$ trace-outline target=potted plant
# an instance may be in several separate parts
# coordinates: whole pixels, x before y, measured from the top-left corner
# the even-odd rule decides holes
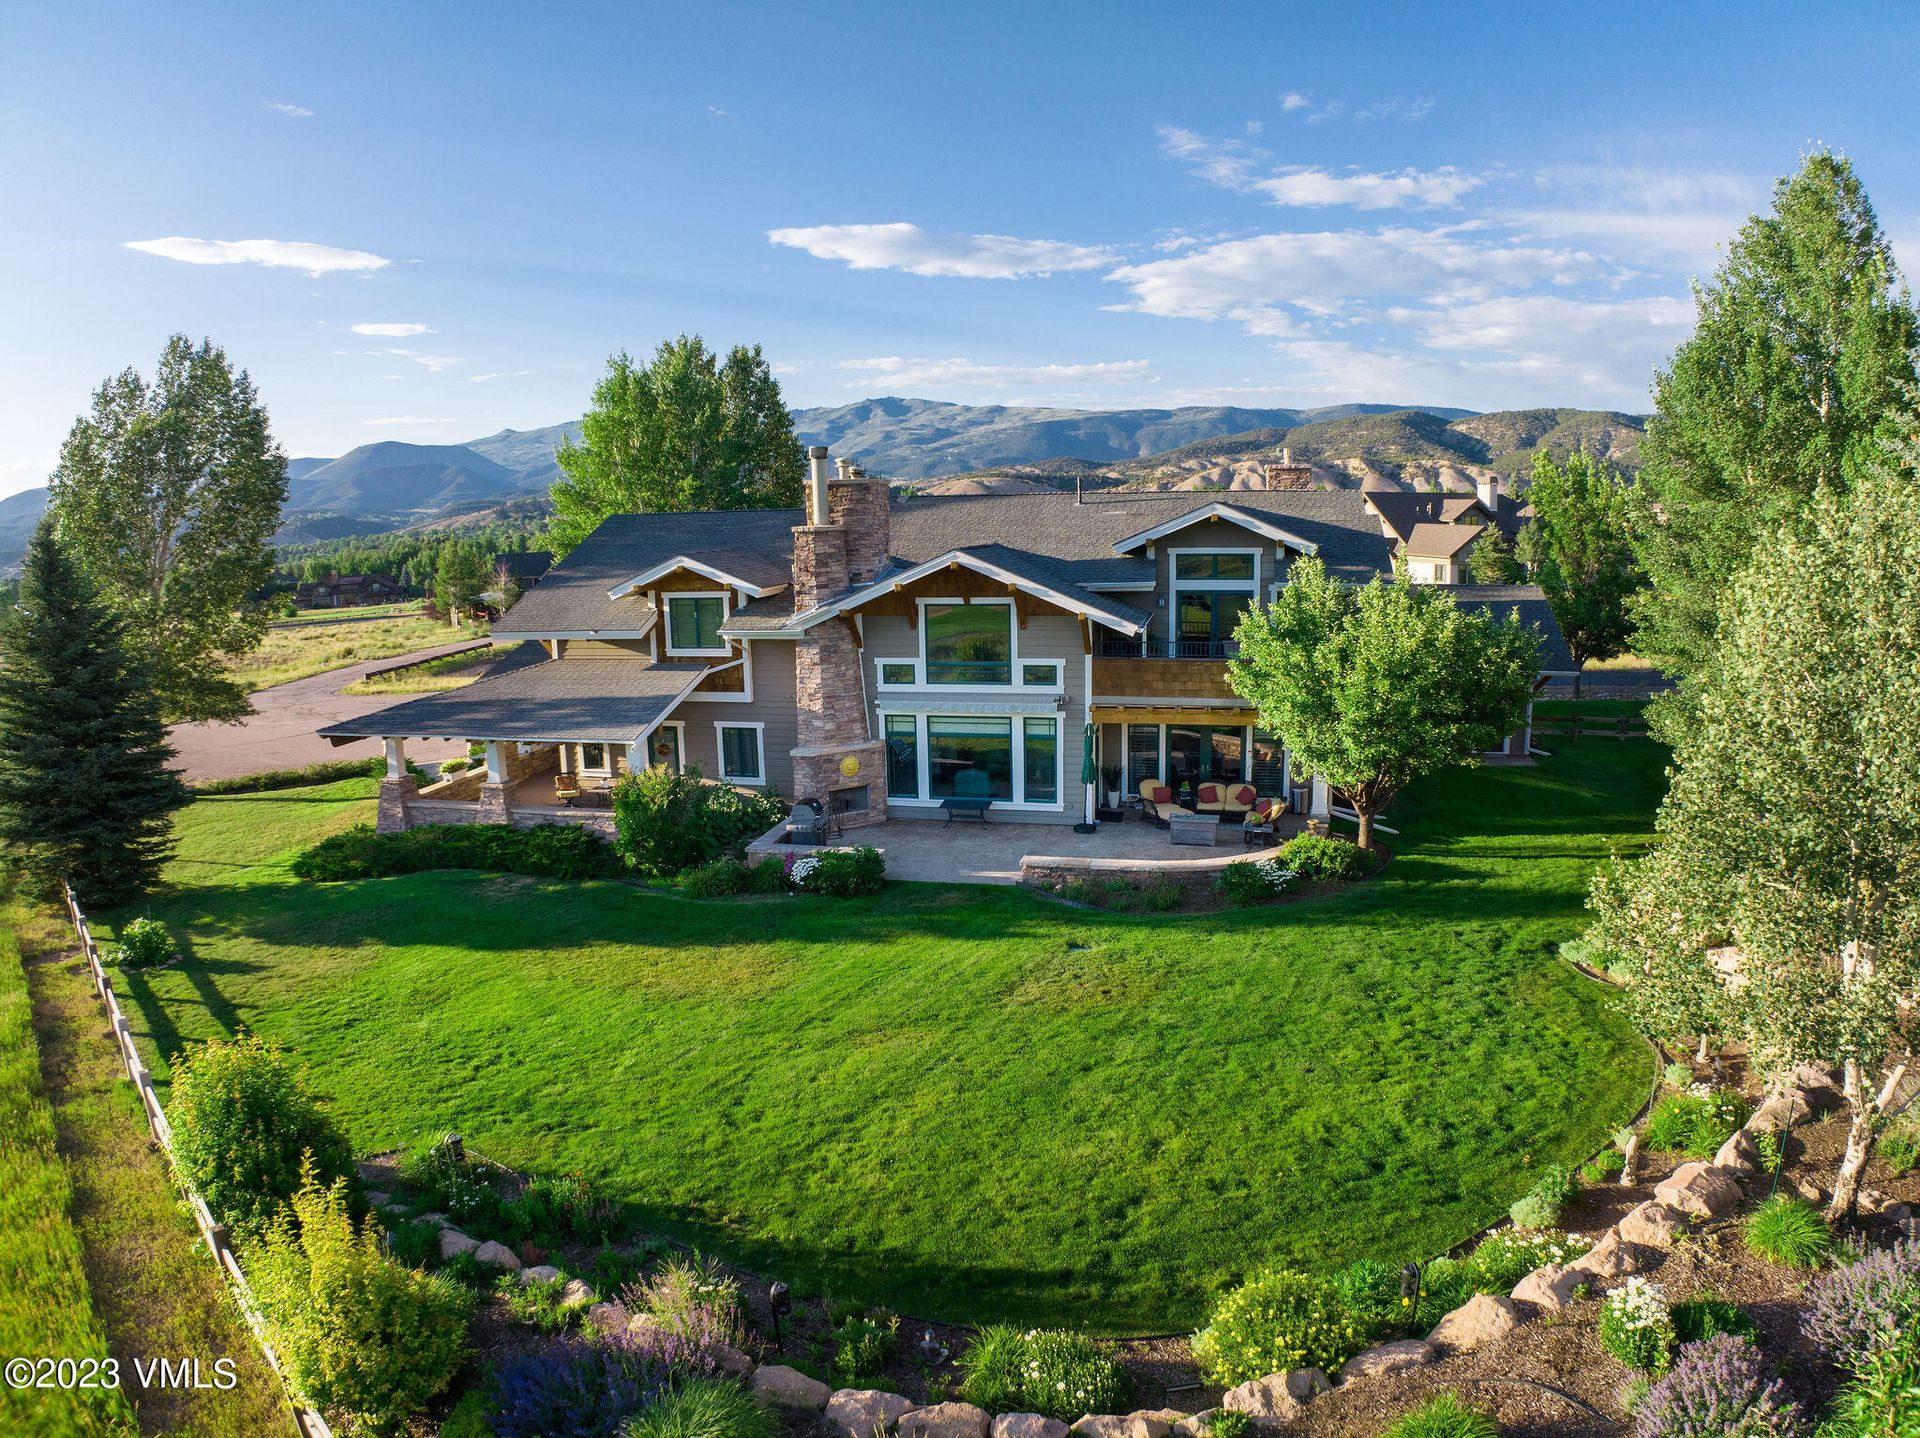
[[[1117,809],[1121,801],[1122,768],[1118,765],[1110,764],[1101,766],[1100,773],[1106,794],[1108,808]]]

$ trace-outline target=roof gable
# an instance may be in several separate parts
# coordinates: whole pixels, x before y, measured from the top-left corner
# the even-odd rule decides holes
[[[1237,505],[1217,501],[1182,513],[1153,526],[1129,535],[1114,544],[1115,550],[1122,553],[1132,552],[1180,529],[1211,519],[1231,523],[1305,555],[1318,554],[1317,544],[1299,537],[1267,517]]]

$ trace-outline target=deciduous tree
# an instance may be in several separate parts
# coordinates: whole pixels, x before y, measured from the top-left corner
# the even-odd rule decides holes
[[[130,368],[96,390],[90,414],[75,421],[50,481],[52,510],[58,517],[60,542],[87,572],[151,662],[154,686],[168,720],[237,720],[252,712],[246,689],[223,671],[222,658],[256,647],[270,615],[264,590],[273,572],[271,542],[286,495],[286,459],[269,432],[268,417],[246,372],[235,373],[223,350],[176,335],[167,341],[152,385]]]
[[[1526,499],[1536,513],[1528,526],[1533,531],[1534,581],[1544,590],[1576,664],[1621,653],[1631,629],[1628,603],[1644,584],[1634,558],[1629,525],[1629,485],[1581,451],[1572,452],[1562,465],[1543,449],[1537,454]]]
[[[1696,287],[1697,328],[1657,378],[1635,509],[1635,549],[1652,586],[1635,604],[1635,650],[1688,680],[1675,700],[1656,706],[1656,725],[1672,741],[1716,648],[1721,595],[1753,553],[1755,543],[1789,521],[1821,486],[1845,488],[1856,481],[1904,387],[1914,376],[1915,314],[1870,202],[1849,160],[1820,150],[1776,186],[1771,213],[1753,216],[1742,228],[1710,283]]]
[[[564,442],[554,456],[564,477],[553,486],[552,547],[567,553],[609,515],[626,512],[715,510],[795,506],[801,502],[804,461],[782,393],[758,347],[734,346],[722,361],[699,337],[682,335],[661,345],[649,365],[636,365],[624,351],[612,357],[585,416],[581,443]]]
[[[1377,580],[1361,588],[1329,577],[1318,558],[1297,560],[1274,603],[1249,610],[1235,631],[1240,653],[1228,666],[1231,687],[1257,710],[1263,725],[1280,736],[1302,766],[1321,776],[1359,815],[1359,844],[1370,848],[1374,818],[1413,778],[1472,760],[1521,727],[1539,662],[1538,638],[1517,620],[1457,606],[1438,587]]]
[[[1852,1126],[1831,1199],[1834,1216],[1850,1211],[1884,1113],[1908,1063],[1920,928],[1920,728],[1913,721],[1913,694],[1920,690],[1920,447],[1908,438],[1857,479],[1850,493],[1830,484],[1733,583],[1718,634],[1719,655],[1698,691],[1697,719],[1676,748],[1673,786],[1660,811],[1655,852],[1603,874],[1593,892],[1597,941],[1642,963],[1641,985],[1693,984],[1708,950],[1738,961],[1725,990],[1730,1029],[1764,1069],[1779,1072],[1805,1062],[1842,1067]]]
[[[28,546],[18,602],[0,628],[0,845],[45,888],[67,879],[85,906],[110,905],[130,900],[151,886],[171,846],[170,814],[187,800],[183,785],[167,765],[171,755],[145,658],[56,537],[52,517],[43,520]]]

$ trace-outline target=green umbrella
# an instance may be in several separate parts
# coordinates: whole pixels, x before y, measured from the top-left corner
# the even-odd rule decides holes
[[[1083,738],[1083,762],[1081,774],[1081,782],[1086,785],[1093,785],[1099,780],[1099,774],[1095,756],[1095,727],[1090,721],[1085,727]]]

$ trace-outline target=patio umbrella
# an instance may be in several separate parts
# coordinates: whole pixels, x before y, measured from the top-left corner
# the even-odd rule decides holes
[[[1089,722],[1084,726],[1083,739],[1083,757],[1081,780],[1087,791],[1085,822],[1090,827],[1094,817],[1094,787],[1100,777],[1095,757],[1095,727]]]

